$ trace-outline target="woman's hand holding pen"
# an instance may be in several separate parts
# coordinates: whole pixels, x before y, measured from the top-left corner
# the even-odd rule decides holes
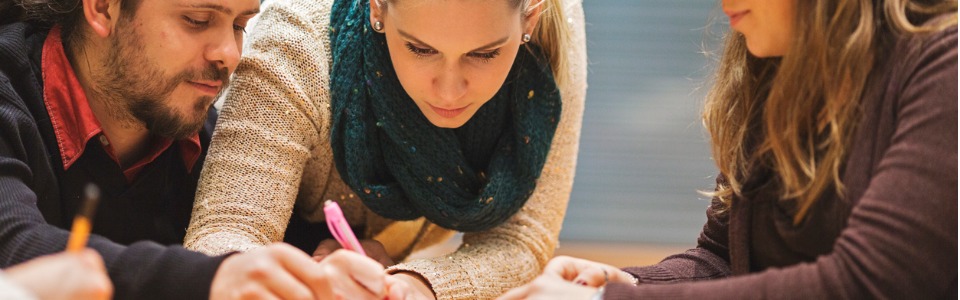
[[[395,263],[391,257],[387,253],[383,245],[378,241],[371,239],[365,239],[359,241],[367,256],[380,263],[385,267],[389,267]],[[313,259],[319,262],[323,260],[328,255],[339,249],[342,249],[340,243],[333,239],[326,239],[320,243],[313,253]]]
[[[436,298],[432,291],[424,279],[419,274],[407,272],[400,272],[389,276],[388,277],[388,299],[393,300],[435,300]]]
[[[329,282],[331,289],[344,289],[352,291],[345,294],[336,293],[336,295],[360,295],[355,291],[366,286],[368,294],[372,293],[390,300],[434,300],[433,294],[421,276],[417,275],[404,274],[388,275],[384,272],[384,267],[392,265],[393,261],[387,254],[382,244],[374,240],[366,240],[362,242],[357,239],[338,204],[328,199],[324,204],[324,212],[327,225],[336,241],[326,240],[320,244],[314,252],[314,258],[329,270],[340,271],[340,278],[347,278],[347,281]],[[372,277],[379,273],[385,284],[383,289],[373,290],[371,285],[355,286],[358,281],[349,281],[349,278]],[[375,259],[380,264],[376,267],[370,266],[369,262]]]
[[[349,251],[334,251],[318,264],[305,253],[287,244],[278,243],[229,257],[223,262],[214,278],[211,289],[211,299],[371,299],[380,300],[385,298],[387,287],[387,281],[383,266],[379,263],[361,254]]]
[[[387,292],[387,299],[394,300],[430,300],[435,299],[432,292],[422,279],[418,279],[419,275],[402,273],[386,276]],[[381,243],[375,240],[369,239],[359,240],[359,242],[369,258],[375,260],[385,267],[393,265],[394,261],[389,256]],[[313,259],[319,262],[326,262],[326,260],[331,253],[335,253],[342,248],[339,242],[332,239],[328,239],[321,242],[313,254]],[[379,272],[383,272],[382,267]]]
[[[324,290],[318,299],[384,299],[388,288],[388,280],[382,265],[366,256],[352,251],[338,250],[330,254],[319,264],[324,276],[323,284]]]

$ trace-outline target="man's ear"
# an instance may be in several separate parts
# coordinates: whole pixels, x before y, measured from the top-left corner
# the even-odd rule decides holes
[[[93,33],[101,37],[106,37],[110,35],[114,29],[120,14],[120,4],[121,0],[82,0],[84,20],[90,27]]]

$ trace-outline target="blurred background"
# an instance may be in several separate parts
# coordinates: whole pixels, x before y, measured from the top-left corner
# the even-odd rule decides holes
[[[718,1],[692,0],[585,0],[583,4],[586,22],[587,49],[589,62],[587,98],[575,182],[560,238],[558,253],[594,259],[620,266],[655,263],[665,256],[694,246],[700,230],[706,220],[705,211],[710,199],[697,192],[712,190],[717,169],[711,159],[707,135],[701,124],[700,113],[713,63],[703,52],[717,50],[717,34],[707,34],[707,27],[714,31],[723,24],[710,24],[712,16],[717,14]]]

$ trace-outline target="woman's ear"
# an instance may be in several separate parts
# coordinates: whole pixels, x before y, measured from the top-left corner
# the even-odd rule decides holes
[[[84,20],[90,27],[95,35],[102,37],[106,37],[111,34],[117,22],[120,12],[120,0],[82,0]]]
[[[370,6],[370,22],[371,26],[377,22],[383,23],[382,12],[381,4],[382,0],[369,0]]]
[[[532,0],[529,6],[523,9],[523,27],[524,33],[532,34],[542,14],[543,10],[543,6],[546,0]]]

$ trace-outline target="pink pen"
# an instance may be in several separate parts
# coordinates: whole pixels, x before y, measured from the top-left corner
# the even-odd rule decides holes
[[[366,255],[358,240],[347,223],[341,209],[337,203],[327,199],[324,204],[324,211],[328,228],[333,236],[341,245],[345,249],[357,252],[361,254]]]

